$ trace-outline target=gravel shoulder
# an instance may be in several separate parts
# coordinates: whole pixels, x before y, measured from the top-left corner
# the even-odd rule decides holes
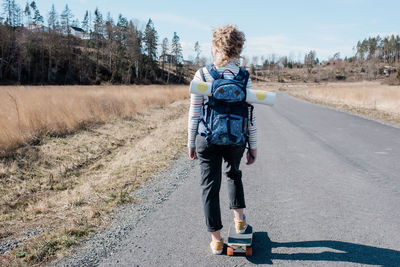
[[[89,266],[98,265],[101,260],[121,249],[121,242],[133,229],[140,228],[142,219],[148,214],[157,210],[162,206],[163,202],[167,200],[172,192],[189,178],[191,170],[196,163],[187,159],[186,153],[182,153],[180,156],[170,167],[153,177],[140,188],[134,191],[131,196],[139,201],[134,204],[127,204],[122,207],[115,213],[109,226],[104,230],[95,234],[81,245],[72,251],[71,255],[58,262],[53,263],[53,266]]]

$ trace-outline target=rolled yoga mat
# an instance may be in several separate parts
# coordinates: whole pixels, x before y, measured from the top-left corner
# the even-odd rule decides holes
[[[246,102],[250,103],[254,103],[268,105],[273,105],[275,101],[276,96],[276,92],[270,92],[262,90],[247,89],[247,93]],[[196,81],[192,80],[190,84],[190,93],[200,95],[211,96],[211,91],[212,83],[208,82]]]

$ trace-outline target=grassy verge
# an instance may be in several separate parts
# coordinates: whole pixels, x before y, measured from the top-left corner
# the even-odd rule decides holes
[[[107,123],[82,129],[74,133],[61,136],[46,136],[42,138],[40,144],[24,146],[14,151],[12,156],[4,157],[0,160],[0,184],[1,188],[0,211],[0,242],[14,241],[19,245],[6,254],[0,254],[0,266],[19,265],[38,265],[63,256],[74,246],[108,223],[116,206],[141,200],[131,198],[130,193],[144,183],[157,172],[168,166],[185,147],[187,116],[189,101],[185,99],[161,106],[150,108],[146,111],[127,118],[115,117]]]
[[[312,102],[329,106],[357,114],[387,122],[400,125],[400,86],[393,86],[383,85],[377,82],[358,82],[356,83],[333,83],[315,86],[308,88],[292,88],[289,93],[291,95]]]
[[[4,155],[18,147],[27,143],[38,143],[45,135],[60,135],[67,134],[94,124],[110,122],[116,117],[125,118],[130,118],[153,107],[162,106],[177,100],[186,98],[188,94],[186,86],[172,86],[151,85],[147,86],[6,86],[0,87],[0,113],[4,114],[0,118],[0,155]]]

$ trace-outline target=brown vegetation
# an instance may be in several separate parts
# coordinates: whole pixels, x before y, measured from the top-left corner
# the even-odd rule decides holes
[[[39,102],[26,109],[20,108],[20,123],[28,130],[32,125],[43,125],[35,128],[44,133],[49,129],[47,125],[57,125],[59,130],[73,130],[85,121],[106,121],[107,123],[93,126],[62,136],[43,136],[39,144],[26,145],[14,150],[11,156],[0,159],[0,241],[15,239],[20,245],[8,254],[0,255],[0,265],[25,265],[40,264],[56,257],[61,257],[72,246],[78,243],[100,227],[106,225],[115,206],[134,201],[141,201],[131,197],[130,192],[139,187],[156,172],[167,166],[185,146],[188,99],[172,101],[188,97],[187,87],[164,88],[157,86],[141,86],[139,87],[92,87],[76,89],[72,87],[54,88],[48,92],[46,88],[22,88],[18,90],[40,93],[41,97],[36,97],[34,93],[28,94],[33,102],[17,93],[13,95],[20,107],[28,103]],[[45,103],[49,104],[50,108],[44,107]],[[39,124],[40,120],[47,119]]]
[[[400,124],[400,87],[396,86],[383,85],[378,82],[359,82],[355,83],[333,83],[323,84],[309,88],[295,89],[290,91],[291,95],[313,102],[331,106],[349,111],[388,122]]]
[[[28,142],[37,141],[44,135],[59,135],[74,131],[91,123],[99,123],[109,121],[115,117],[127,118],[143,112],[152,107],[165,105],[175,100],[182,99],[188,96],[186,86],[156,86],[99,86],[95,87],[83,86],[70,87],[66,86],[30,87],[0,87],[0,112],[7,115],[0,116],[0,153],[3,154],[8,151]]]
[[[384,63],[374,62],[360,62],[356,63],[348,62],[338,59],[308,68],[279,68],[277,67],[264,70],[254,71],[252,79],[256,81],[288,83],[297,83],[301,82],[308,83],[335,82],[339,82],[343,81],[350,82],[380,80],[385,80],[386,83],[392,85],[398,85],[400,81],[396,67],[388,66]]]

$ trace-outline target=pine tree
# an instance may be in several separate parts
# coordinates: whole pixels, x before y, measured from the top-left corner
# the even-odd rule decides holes
[[[16,4],[13,6],[15,7],[14,10],[14,16],[13,14],[14,18],[13,24],[16,28],[16,26],[21,26],[22,24],[23,18],[23,14],[21,8]]]
[[[107,40],[108,54],[108,65],[110,72],[113,72],[113,67],[112,63],[113,59],[113,53],[115,45],[115,35],[114,31],[115,27],[113,18],[112,18],[110,13],[107,14],[107,19],[105,23],[105,28]]]
[[[71,33],[71,29],[70,28],[72,21],[73,17],[72,13],[67,4],[61,15],[61,20],[62,32],[67,35],[68,35],[68,38]]]
[[[89,13],[90,12],[86,11],[84,17],[84,18],[81,23],[82,29],[84,30],[84,34],[83,32],[85,38],[86,40],[86,38],[90,33],[90,27],[89,23],[90,25],[89,18]]]
[[[155,61],[157,60],[157,47],[158,37],[157,32],[154,27],[153,23],[151,19],[150,18],[146,26],[143,37],[143,48],[144,52],[147,56],[147,58],[145,58],[145,79],[149,78],[148,77],[149,72],[151,77],[152,78],[156,78],[157,74],[157,71],[158,67]]]
[[[80,26],[80,22],[79,19],[76,19],[72,21],[71,26],[81,28]]]
[[[14,0],[4,0],[3,5],[5,16],[5,23],[12,27],[15,27],[20,25],[21,23],[21,10]]]
[[[67,73],[65,76],[64,83],[67,83],[67,81],[70,77],[71,69],[72,52],[71,45],[71,29],[70,27],[72,23],[73,16],[71,11],[68,6],[68,4],[66,4],[65,8],[61,14],[61,29],[63,34],[67,35],[67,50],[65,51],[67,60],[67,64],[68,68]]]
[[[174,32],[174,35],[172,39],[171,50],[171,51],[174,57],[173,60],[174,64],[175,62],[176,71],[178,74],[178,67],[182,60],[183,60],[182,49],[180,42],[180,39],[176,32]]]
[[[48,14],[48,19],[47,21],[49,29],[49,33],[48,37],[49,39],[47,43],[48,53],[48,64],[47,77],[47,81],[50,82],[53,80],[52,66],[53,64],[57,65],[54,54],[56,54],[53,52],[57,46],[56,40],[57,41],[58,40],[56,32],[58,31],[58,15],[53,4],[51,9]]]
[[[43,15],[42,17],[38,9],[35,1],[32,1],[30,5],[31,8],[33,12],[33,21],[34,25],[37,25],[44,22]]]
[[[119,14],[117,24],[115,28],[116,51],[115,56],[115,61],[114,59],[115,64],[114,71],[113,69],[111,80],[114,81],[121,81],[125,75],[126,74],[124,74],[127,63],[126,48],[127,50],[126,43],[126,38],[127,34],[128,22],[126,18],[121,14]]]
[[[25,25],[29,26],[31,23],[31,18],[32,20],[31,15],[32,14],[31,11],[30,4],[27,2],[25,6],[24,13],[25,17],[26,15],[26,20],[27,24]]]
[[[55,9],[54,4],[53,4],[51,9],[49,13],[48,14],[48,26],[50,30],[55,31],[56,31],[56,27],[58,19],[58,15]]]
[[[200,42],[196,41],[194,48],[196,55],[195,60],[195,64],[198,65],[199,65],[200,60],[200,56],[201,52],[199,43]]]
[[[144,46],[144,50],[147,55],[151,61],[155,61],[157,58],[157,48],[158,36],[157,32],[154,27],[153,23],[151,19],[149,19],[144,32],[143,42]]]
[[[13,17],[15,5],[15,0],[4,0],[3,6],[5,17],[5,23],[11,26],[13,26],[12,24],[14,20]]]

